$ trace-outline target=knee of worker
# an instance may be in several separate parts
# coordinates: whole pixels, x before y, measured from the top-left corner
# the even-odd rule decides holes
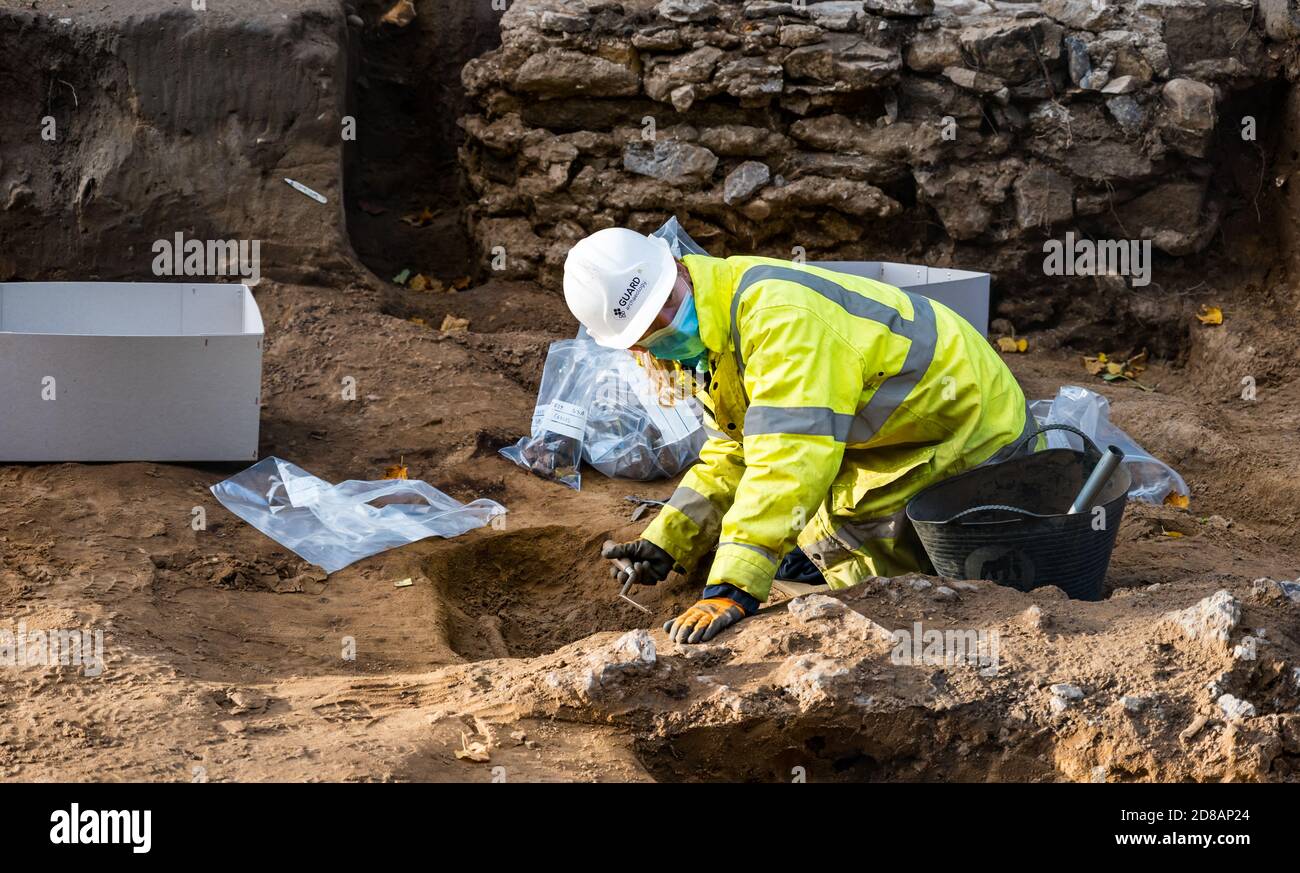
[[[800,545],[809,558],[820,570],[830,588],[836,590],[851,587],[874,577],[890,577],[916,573],[933,573],[933,569],[910,523],[897,537],[872,539],[851,547],[837,537],[814,539],[805,544],[802,536]]]

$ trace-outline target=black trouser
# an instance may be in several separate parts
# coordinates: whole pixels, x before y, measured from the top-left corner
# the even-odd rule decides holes
[[[825,584],[826,580],[821,572],[801,550],[797,545],[792,551],[787,554],[781,562],[774,577],[778,580],[816,585]]]

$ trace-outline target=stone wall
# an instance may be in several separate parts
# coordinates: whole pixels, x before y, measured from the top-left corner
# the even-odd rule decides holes
[[[1157,252],[1182,257],[1210,247],[1233,194],[1216,180],[1216,150],[1226,130],[1243,149],[1260,150],[1236,134],[1241,118],[1224,116],[1233,94],[1283,75],[1288,47],[1271,36],[1251,0],[1140,0],[1128,3],[1058,0],[1030,3],[923,0],[857,0],[810,3],[696,0],[517,0],[502,19],[502,47],[466,65],[462,78],[477,111],[461,120],[467,136],[460,158],[477,199],[469,209],[470,226],[488,265],[494,246],[505,247],[505,273],[555,285],[568,246],[589,232],[616,224],[648,231],[674,212],[700,243],[716,254],[759,252],[787,258],[797,245],[811,258],[911,260],[989,269],[1011,284],[1033,257],[1041,264],[1043,239],[1072,229],[1096,238],[1151,239]]]

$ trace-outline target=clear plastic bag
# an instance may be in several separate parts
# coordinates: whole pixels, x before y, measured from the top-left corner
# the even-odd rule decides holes
[[[484,498],[465,505],[419,480],[344,481],[335,486],[282,459],[269,457],[209,489],[224,507],[295,554],[331,573],[365,557],[432,536],[450,538],[485,525],[507,512],[504,506]]]
[[[662,238],[668,241],[670,249],[674,257],[679,259],[688,254],[707,255],[708,253],[693,240],[680,225],[677,218],[673,216],[666,221],[662,226],[653,232],[651,236]]]
[[[588,412],[596,382],[596,373],[589,368],[587,348],[597,345],[589,340],[574,339],[551,343],[545,363],[529,436],[521,438],[515,445],[500,449],[501,454],[518,465],[544,478],[555,480],[575,489],[580,489],[580,468]]]
[[[579,458],[609,477],[643,480],[675,476],[696,460],[705,437],[696,400],[683,391],[661,397],[647,374],[628,351],[605,348],[586,338],[553,343],[548,351],[530,435],[500,453],[521,467],[574,488],[580,488]]]
[[[702,426],[697,402],[686,391],[656,390],[650,377],[631,355],[624,351],[605,349],[591,342],[589,350],[597,382],[588,416],[584,458],[596,469],[610,477],[643,480],[673,477],[696,461],[706,437]]]
[[[1104,397],[1082,386],[1061,386],[1054,400],[1035,400],[1029,406],[1039,424],[1054,423],[1068,424],[1086,433],[1100,448],[1114,444],[1126,454],[1123,463],[1129,467],[1132,474],[1132,485],[1128,493],[1129,498],[1159,506],[1171,492],[1187,497],[1191,493],[1184,480],[1173,468],[1152,456],[1122,430],[1109,421],[1109,401]],[[1082,450],[1081,440],[1075,435],[1060,431],[1051,431],[1046,435],[1048,448],[1068,447]]]

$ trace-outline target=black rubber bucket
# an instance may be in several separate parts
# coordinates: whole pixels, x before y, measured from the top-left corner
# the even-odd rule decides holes
[[[957,579],[987,579],[1024,591],[1055,584],[1074,599],[1099,600],[1131,482],[1131,472],[1121,463],[1095,500],[1093,510],[1068,515],[1069,508],[1102,454],[1085,434],[1067,425],[1047,425],[1023,440],[1008,460],[961,473],[918,492],[907,505],[907,514],[938,574]],[[1064,429],[1080,435],[1087,450],[1054,449],[1022,454],[1023,447],[1043,431]]]

